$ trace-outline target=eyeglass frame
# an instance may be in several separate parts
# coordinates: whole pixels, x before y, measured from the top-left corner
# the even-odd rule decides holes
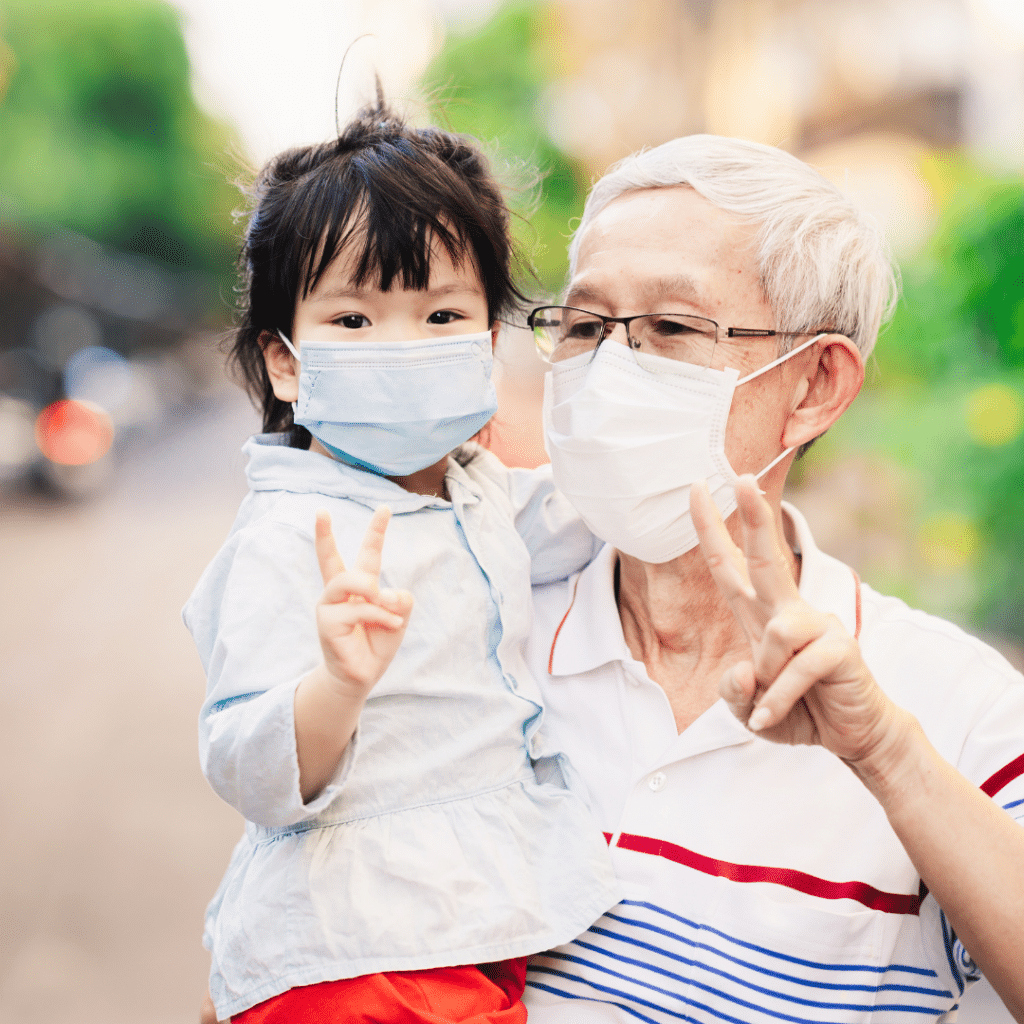
[[[535,314],[545,309],[571,310],[582,313],[602,321],[602,335],[595,345],[593,351],[595,352],[609,335],[607,324],[620,323],[624,326],[629,347],[633,351],[639,351],[639,341],[635,346],[629,332],[629,324],[634,320],[655,316],[683,316],[709,323],[715,327],[715,346],[719,340],[719,332],[724,329],[715,321],[709,318],[691,314],[658,312],[633,315],[628,317],[609,317],[582,308],[562,305],[546,305],[533,308],[527,318],[527,327],[535,331],[534,320]],[[779,337],[837,333],[832,330],[781,331],[765,328],[751,328],[729,327],[725,329],[727,338],[756,338]],[[541,353],[546,356],[551,354]]]

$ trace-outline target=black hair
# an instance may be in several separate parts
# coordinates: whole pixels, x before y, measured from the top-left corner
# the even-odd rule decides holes
[[[242,282],[239,300],[239,320],[230,342],[229,362],[262,415],[264,431],[290,430],[292,447],[309,447],[310,434],[293,423],[291,406],[275,397],[263,358],[260,336],[280,330],[291,339],[296,302],[310,292],[344,247],[355,246],[354,285],[371,281],[385,292],[397,281],[405,288],[428,288],[432,247],[441,245],[457,268],[471,259],[484,287],[490,321],[508,319],[527,300],[515,283],[515,274],[527,266],[510,235],[510,213],[484,155],[471,139],[436,128],[413,128],[388,108],[378,85],[376,102],[364,107],[333,141],[284,151],[264,165],[251,188],[252,209],[239,260]]]

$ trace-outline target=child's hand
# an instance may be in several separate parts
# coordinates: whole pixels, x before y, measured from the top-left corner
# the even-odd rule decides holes
[[[330,515],[324,510],[318,510],[316,519],[315,546],[325,587],[316,610],[318,631],[327,671],[340,690],[366,692],[379,680],[395,655],[404,635],[413,604],[412,595],[406,591],[380,591],[379,586],[382,547],[391,512],[387,506],[381,506],[374,512],[356,557],[356,568],[347,570],[337,548],[331,528]]]

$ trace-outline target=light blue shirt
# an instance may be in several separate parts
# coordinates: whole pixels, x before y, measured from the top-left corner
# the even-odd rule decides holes
[[[487,451],[466,445],[467,464],[450,459],[446,482],[451,501],[409,493],[386,479],[310,452],[284,446],[282,435],[260,435],[247,441],[249,491],[225,544],[204,573],[183,612],[207,673],[207,696],[200,715],[201,765],[214,790],[247,818],[247,827],[208,911],[204,943],[212,954],[211,993],[221,1019],[293,987],[372,973],[492,961],[525,955],[569,941],[585,929],[619,897],[604,841],[582,799],[571,768],[540,729],[542,698],[523,655],[531,617],[530,585],[564,578],[587,563],[598,545],[551,483],[549,471],[508,470]],[[394,513],[384,544],[381,586],[411,590],[416,601],[400,651],[368,699],[358,729],[331,783],[308,805],[300,796],[293,713],[294,687],[322,660],[313,609],[323,587],[312,541],[316,509],[329,510],[340,553],[351,565],[373,510],[386,502]]]

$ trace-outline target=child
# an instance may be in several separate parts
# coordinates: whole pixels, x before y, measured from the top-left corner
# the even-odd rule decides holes
[[[201,761],[210,785],[248,820],[208,914],[204,942],[212,955],[211,992],[219,1017],[243,1021],[523,1021],[524,956],[575,938],[618,898],[606,850],[560,754],[544,745],[539,691],[522,658],[533,582],[564,578],[588,562],[597,545],[551,485],[548,471],[508,470],[483,448],[465,444],[495,412],[490,354],[500,321],[522,297],[513,284],[507,209],[480,153],[464,139],[441,130],[408,128],[377,99],[332,142],[282,153],[261,172],[243,252],[247,288],[232,354],[263,414],[265,433],[247,441],[249,492],[225,545],[205,572],[182,614],[198,646],[209,684],[200,720]]]

